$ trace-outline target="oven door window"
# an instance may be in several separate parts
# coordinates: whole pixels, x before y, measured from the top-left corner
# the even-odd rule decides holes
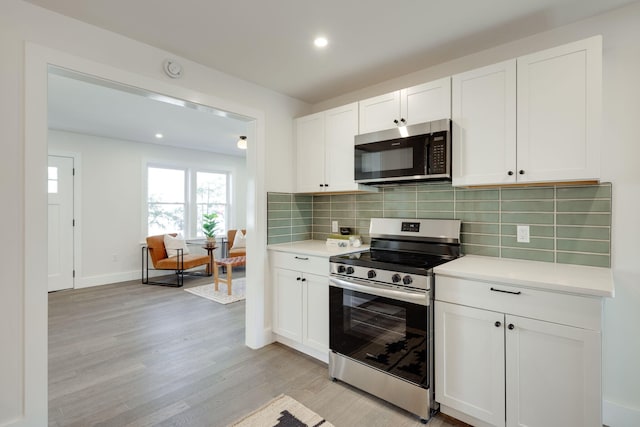
[[[413,176],[424,176],[427,172],[426,150],[428,135],[421,135],[380,142],[355,145],[355,180],[361,180]]]
[[[429,386],[428,357],[428,307],[330,286],[330,347],[333,351],[426,388]]]

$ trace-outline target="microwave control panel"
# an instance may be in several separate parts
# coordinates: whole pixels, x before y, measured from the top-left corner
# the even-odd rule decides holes
[[[433,135],[429,145],[429,169],[428,173],[431,175],[447,173],[447,144],[446,135],[438,133]]]

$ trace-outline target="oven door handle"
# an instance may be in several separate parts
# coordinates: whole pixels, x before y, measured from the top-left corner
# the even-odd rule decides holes
[[[370,283],[362,284],[351,281],[347,281],[333,277],[330,277],[330,286],[356,291],[381,297],[392,299],[399,300],[424,306],[429,306],[430,304],[428,292],[414,292],[407,290],[397,290]]]

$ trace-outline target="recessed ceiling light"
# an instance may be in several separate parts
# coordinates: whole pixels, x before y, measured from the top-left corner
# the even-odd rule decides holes
[[[314,45],[319,48],[323,48],[327,46],[328,45],[328,41],[327,38],[323,37],[317,37],[314,41]]]
[[[155,138],[160,139],[164,138],[163,137],[163,134],[161,133],[156,133],[155,136]]]

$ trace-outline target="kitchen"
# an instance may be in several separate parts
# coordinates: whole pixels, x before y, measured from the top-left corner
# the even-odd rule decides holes
[[[315,105],[314,110],[321,111],[400,88],[409,87],[447,75],[456,74],[482,66],[582,39],[597,34],[603,34],[604,56],[603,66],[604,114],[606,141],[601,157],[602,165],[601,182],[612,182],[613,197],[611,239],[615,248],[611,253],[616,281],[616,298],[605,303],[604,356],[604,396],[614,414],[637,406],[637,374],[636,369],[637,341],[633,337],[633,329],[627,326],[633,322],[637,299],[634,285],[637,281],[637,267],[633,258],[637,224],[634,219],[635,193],[637,189],[637,172],[632,160],[637,158],[633,120],[637,115],[637,86],[634,82],[638,67],[635,43],[636,36],[634,23],[638,13],[636,5],[553,31],[468,56],[456,61],[395,81],[390,81],[381,87],[370,88],[332,101]],[[294,188],[287,188],[286,179],[278,176],[266,187],[271,192],[284,191],[294,192]],[[60,46],[80,54],[84,48],[73,44],[59,42]],[[256,331],[249,331],[249,345],[259,346]],[[19,275],[6,273],[9,280],[20,284]],[[116,62],[125,69],[131,66],[123,57]],[[8,90],[13,101],[21,99],[14,91]],[[20,163],[16,156],[7,157],[8,162]],[[479,249],[497,246],[480,242]],[[15,167],[8,163],[7,170],[15,175]],[[46,29],[35,40],[45,40]],[[277,165],[287,164],[286,158],[278,160]],[[22,237],[12,235],[16,241],[23,241]],[[13,50],[9,49],[11,58],[17,56]],[[463,191],[443,189],[445,193]],[[103,61],[109,63],[109,57],[102,57]],[[7,272],[16,269],[7,265]],[[14,259],[15,254],[6,259]]]
[[[601,38],[595,37],[550,49],[297,119],[298,166],[312,149],[317,159],[327,158],[325,171],[321,161],[317,176],[305,166],[298,169],[300,193],[317,186],[311,201],[293,193],[289,223],[281,210],[287,194],[270,194],[271,225],[269,229],[274,297],[274,330],[277,340],[326,362],[328,349],[330,375],[411,411],[427,422],[434,408],[474,425],[514,425],[601,425],[600,335],[603,297],[613,297],[614,288],[609,265],[609,248],[611,185],[599,182],[599,123],[601,75]],[[417,389],[401,392],[409,380],[394,367],[402,362],[390,362],[391,377],[380,377],[378,386],[371,384],[389,360],[388,349],[398,345],[407,346],[418,327],[425,341],[422,380],[413,379]],[[371,251],[331,257],[330,296],[322,286],[322,255],[332,254],[336,247],[316,248],[329,220],[334,234],[339,226],[354,227],[355,238],[372,244]],[[508,329],[518,332],[517,344],[499,341],[507,322],[495,311],[570,326],[556,334],[540,325],[517,329],[518,322],[509,320]],[[362,331],[362,307],[382,304],[379,314],[400,311],[405,323],[388,329],[405,333],[377,336],[389,321],[367,320],[373,324]],[[343,195],[343,188],[364,191],[363,183],[378,185],[380,207],[370,218],[359,209],[368,205],[358,194]],[[585,341],[583,354],[550,345],[560,339]],[[339,159],[355,171],[356,182],[338,177],[333,169]],[[293,226],[299,210],[312,209],[313,224]],[[406,306],[418,289],[426,289],[429,301]],[[576,307],[576,313],[558,317],[551,307]],[[550,373],[546,387],[534,386],[541,371]],[[478,307],[497,319],[483,324],[482,314],[466,307]],[[571,366],[579,366],[571,378],[554,383]],[[331,210],[336,202],[336,217],[322,213],[327,196]],[[536,350],[535,363],[526,362],[519,354]],[[414,325],[416,316],[430,319],[431,327]],[[495,187],[514,183],[539,184],[535,187]],[[560,145],[570,145],[565,158],[554,149]],[[430,275],[431,268],[436,273],[431,281],[423,284],[419,278]],[[588,241],[596,233],[602,233],[606,240]],[[408,295],[395,302],[395,293],[405,290]],[[559,386],[562,381],[576,386],[572,391]],[[431,198],[444,199],[452,195],[448,206]],[[558,355],[542,363],[546,352]],[[297,284],[287,274],[297,270]],[[486,374],[464,374],[473,368]],[[345,289],[338,294],[334,303],[334,288]],[[546,394],[549,400],[530,399]],[[292,235],[282,235],[289,225]],[[564,239],[571,234],[579,240]],[[560,294],[539,291],[556,290]]]

